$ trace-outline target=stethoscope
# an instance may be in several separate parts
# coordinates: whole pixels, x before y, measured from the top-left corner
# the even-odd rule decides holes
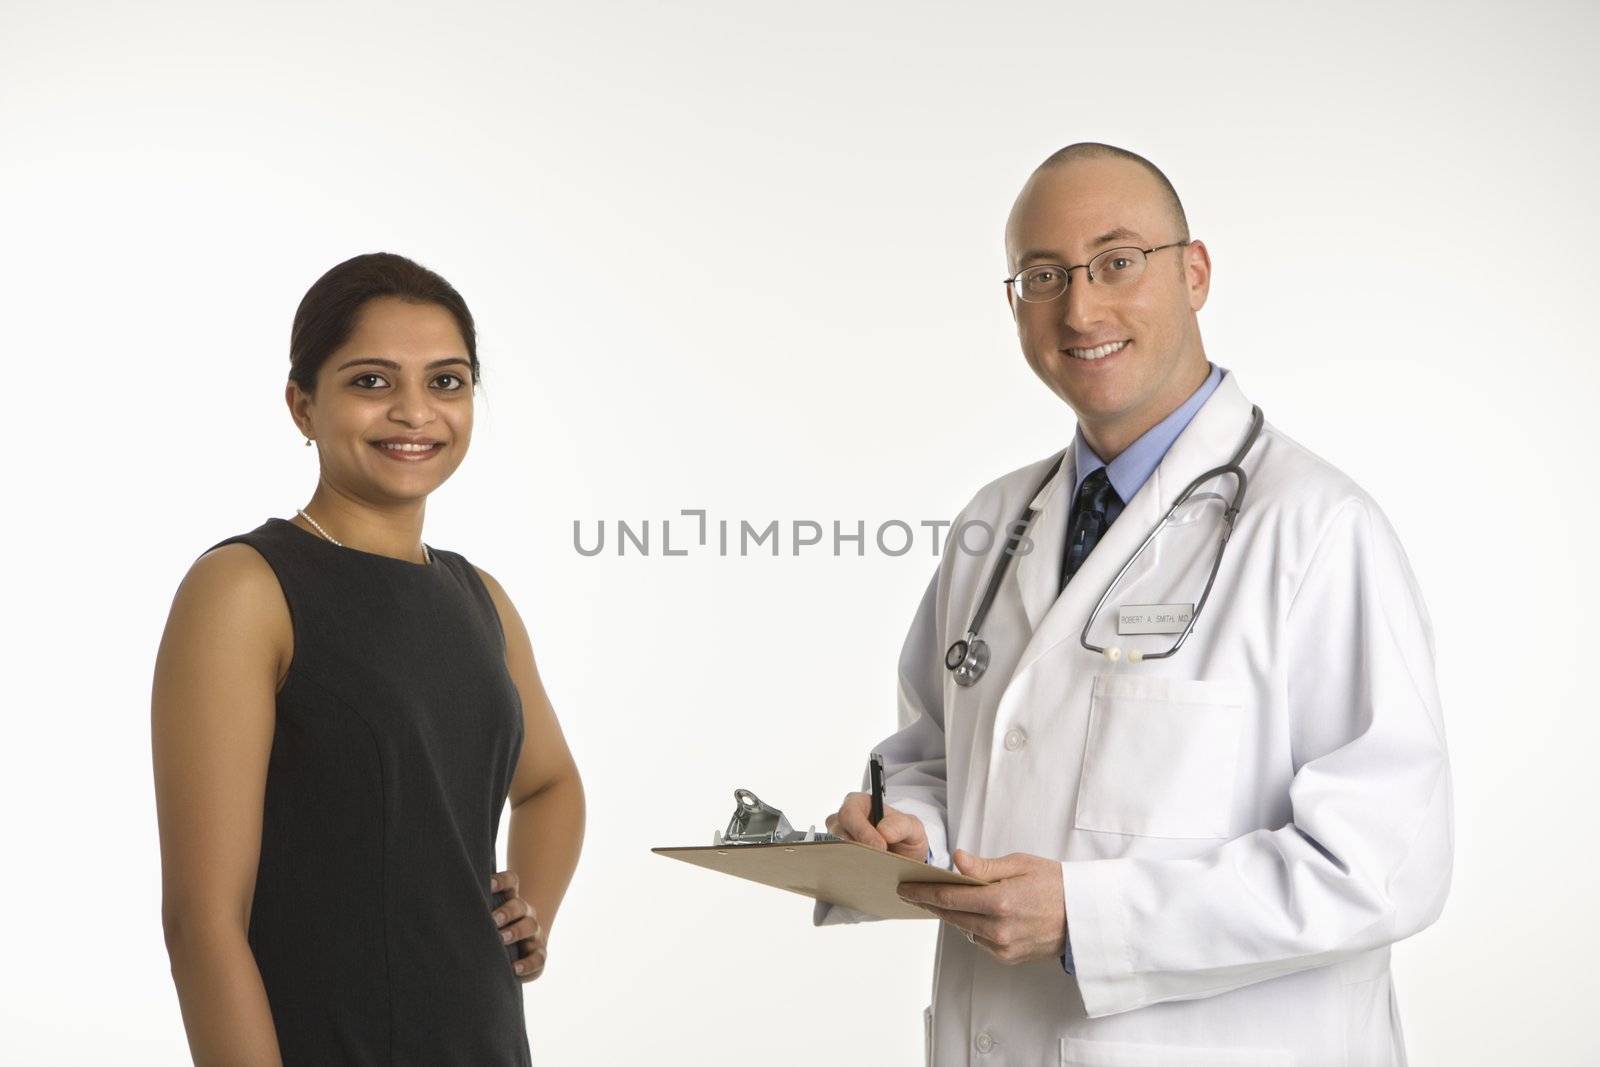
[[[1247,479],[1240,464],[1258,437],[1264,420],[1260,407],[1252,405],[1252,422],[1247,437],[1226,464],[1206,471],[1190,482],[1106,587],[1085,623],[1079,639],[1083,648],[1116,663],[1123,655],[1122,647],[1100,647],[1087,640],[1091,626],[1126,573],[1198,487],[1217,477],[1234,475],[1237,487],[1223,518],[1220,540],[1204,590],[1175,644],[1164,652],[1147,653],[1134,648],[1126,651],[1130,662],[1166,658],[1177,652],[1192,631],[1214,584],[1224,551],[1245,496]],[[992,569],[982,597],[963,638],[951,643],[945,657],[945,666],[951,671],[958,686],[971,687],[983,676],[992,658],[987,644],[978,633],[997,594],[1009,564],[1039,511],[1032,503],[1059,472],[1067,459],[1066,449],[1030,496],[1027,511],[1012,525],[1000,558]]]

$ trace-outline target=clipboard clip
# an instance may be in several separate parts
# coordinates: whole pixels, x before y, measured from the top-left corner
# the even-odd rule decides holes
[[[756,844],[768,844],[843,840],[826,832],[818,833],[814,825],[804,832],[794,830],[781,810],[765,803],[749,790],[740,788],[734,791],[736,807],[725,831],[714,832],[713,846]]]

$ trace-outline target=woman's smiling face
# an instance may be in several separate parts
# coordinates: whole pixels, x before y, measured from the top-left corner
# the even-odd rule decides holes
[[[350,338],[329,356],[317,373],[315,396],[306,395],[293,381],[288,387],[289,404],[302,428],[318,443],[323,478],[336,488],[377,505],[417,500],[427,496],[453,473],[467,453],[473,422],[473,385],[467,349],[453,315],[440,305],[379,296],[366,302],[357,314]]]

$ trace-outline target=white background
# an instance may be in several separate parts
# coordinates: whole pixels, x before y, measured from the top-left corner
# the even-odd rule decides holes
[[[5,822],[0,1058],[19,1063],[180,1063],[187,1051],[163,946],[148,724],[152,661],[174,589],[196,555],[308,500],[317,472],[282,403],[290,316],[319,273],[358,251],[396,250],[442,272],[479,318],[484,378],[471,456],[430,504],[425,540],[464,553],[500,578],[519,606],[589,790],[589,837],[540,981],[525,987],[533,1049],[544,1064],[918,1064],[934,931],[927,922],[813,930],[808,902],[651,856],[649,845],[706,842],[745,785],[804,822],[819,821],[860,776],[866,750],[894,727],[894,658],[933,563],[927,539],[909,556],[579,557],[572,521],[659,520],[702,506],[714,521],[948,519],[985,480],[1065,445],[1074,419],[1023,364],[1002,296],[1002,221],[1027,171],[1061,144],[1099,139],[1148,155],[1174,182],[1216,269],[1201,322],[1207,350],[1280,427],[1368,487],[1399,530],[1432,611],[1457,793],[1455,887],[1440,922],[1395,949],[1395,974],[1415,1064],[1581,1063],[1596,1057],[1594,767],[1600,744],[1593,688],[1579,686],[1596,648],[1592,428],[1596,405],[1596,17],[1590,5],[932,4],[20,4],[0,6],[0,281],[9,383],[1,804]]]

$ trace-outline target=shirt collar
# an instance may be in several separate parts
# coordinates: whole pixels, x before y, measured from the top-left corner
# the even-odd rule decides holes
[[[1079,426],[1073,441],[1075,473],[1073,500],[1084,479],[1096,469],[1106,467],[1109,481],[1124,505],[1130,501],[1158,466],[1168,450],[1219,384],[1227,369],[1209,363],[1211,370],[1206,379],[1185,402],[1141,436],[1107,465],[1087,443]]]

